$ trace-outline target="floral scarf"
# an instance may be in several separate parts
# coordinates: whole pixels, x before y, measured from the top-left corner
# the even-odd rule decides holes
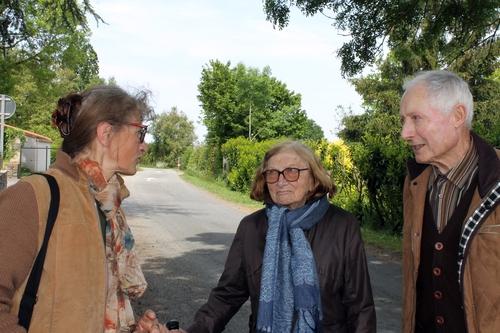
[[[135,324],[134,314],[129,299],[141,296],[147,287],[134,247],[134,239],[120,206],[122,199],[128,196],[128,191],[123,185],[123,179],[115,173],[108,182],[103,175],[102,170],[97,162],[89,160],[78,161],[78,166],[88,177],[91,193],[94,197],[100,209],[104,213],[107,222],[105,240],[105,247],[107,267],[107,293],[104,333],[130,332],[130,326]]]

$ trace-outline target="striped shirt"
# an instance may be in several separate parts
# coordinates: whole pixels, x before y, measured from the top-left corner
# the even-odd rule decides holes
[[[433,166],[433,171],[429,179],[428,187],[429,197],[429,203],[432,209],[434,219],[439,233],[443,230],[451,217],[455,209],[459,204],[463,194],[465,193],[471,184],[478,170],[478,154],[475,148],[471,136],[471,141],[470,146],[466,154],[460,163],[445,174],[442,174],[437,167]]]

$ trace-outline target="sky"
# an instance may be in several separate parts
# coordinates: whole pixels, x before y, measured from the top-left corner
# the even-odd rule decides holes
[[[210,60],[230,61],[232,67],[241,62],[247,67],[262,69],[268,65],[274,77],[286,84],[289,90],[302,95],[302,107],[311,119],[321,126],[327,139],[332,141],[336,136],[341,115],[334,113],[338,105],[351,108],[356,113],[361,112],[361,99],[349,82],[340,75],[340,60],[335,53],[347,39],[331,26],[332,20],[322,15],[307,17],[297,10],[292,11],[288,26],[281,30],[273,27],[272,23],[266,20],[262,0],[147,0],[143,1],[119,0],[93,0],[91,5],[107,24],[97,24],[93,18],[88,18],[92,30],[91,43],[99,58],[100,76],[106,79],[113,77],[120,86],[132,92],[138,89],[149,89],[152,94],[152,104],[157,113],[167,112],[174,106],[185,113],[195,126],[195,133],[201,143],[206,135],[206,127],[201,123],[200,103],[197,98],[201,72]]]

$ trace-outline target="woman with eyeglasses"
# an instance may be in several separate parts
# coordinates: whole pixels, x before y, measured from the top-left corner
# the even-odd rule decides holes
[[[209,333],[222,332],[230,319],[249,298],[251,302],[251,315],[249,319],[249,332],[297,333],[322,332],[376,332],[376,317],[366,259],[358,222],[353,215],[329,203],[328,195],[334,195],[335,187],[320,161],[308,147],[296,141],[288,141],[272,147],[266,154],[255,176],[250,198],[265,203],[266,207],[244,218],[239,225],[227,258],[224,270],[217,286],[211,292],[207,302],[195,313],[194,322],[186,331],[190,333]],[[171,332],[162,326],[153,327],[155,314],[148,311],[138,323],[143,332]]]
[[[0,302],[0,332],[26,332],[34,333],[91,332],[131,332],[136,322],[129,299],[142,295],[147,286],[134,247],[134,240],[120,205],[129,194],[120,175],[132,175],[136,173],[138,161],[147,149],[144,139],[148,126],[142,124],[153,114],[147,103],[147,94],[143,92],[134,97],[117,86],[106,85],[92,88],[82,93],[72,93],[60,99],[52,116],[53,124],[58,128],[63,140],[54,164],[46,172],[56,180],[59,196],[53,197],[47,179],[41,175],[28,176],[0,193]],[[33,310],[27,310],[23,297],[29,276],[44,239],[52,199],[59,202],[54,225],[49,238],[40,281]]]

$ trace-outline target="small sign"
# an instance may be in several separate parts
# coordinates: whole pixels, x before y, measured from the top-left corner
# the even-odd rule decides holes
[[[0,113],[4,113],[4,119],[8,119],[9,118],[15,113],[16,109],[16,104],[14,100],[9,96],[5,95],[0,95]]]

